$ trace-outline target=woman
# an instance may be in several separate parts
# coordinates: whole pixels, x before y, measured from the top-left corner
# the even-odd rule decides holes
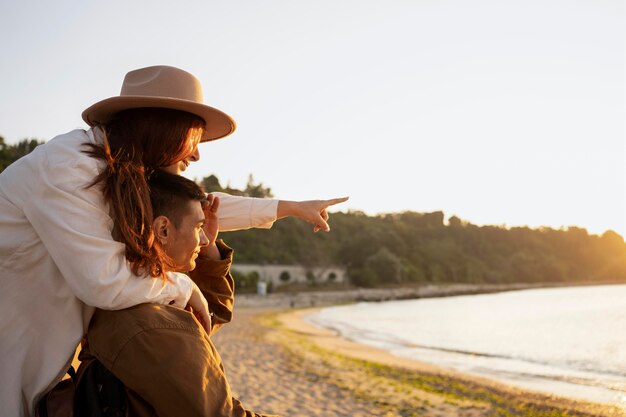
[[[0,260],[2,287],[0,294],[0,374],[4,380],[0,387],[0,402],[6,415],[30,415],[38,398],[62,377],[96,307],[113,311],[148,302],[192,307],[206,327],[210,325],[206,301],[192,281],[181,273],[168,273],[166,279],[144,279],[163,276],[163,260],[146,225],[151,216],[145,173],[160,167],[177,170],[198,158],[197,143],[227,137],[236,127],[229,115],[204,104],[199,81],[189,73],[172,67],[150,67],[127,73],[120,95],[96,103],[82,114],[92,129],[77,130],[58,136],[10,166],[0,176]],[[241,223],[233,216],[221,222],[230,228],[247,227],[270,223],[277,217],[299,213],[318,227],[325,228],[326,208],[331,202],[312,202],[283,206],[283,212],[271,212],[281,203],[241,200],[229,203],[233,207],[243,204],[246,215]],[[155,258],[131,270],[125,258],[134,259]],[[225,201],[221,210],[227,214],[229,204]]]

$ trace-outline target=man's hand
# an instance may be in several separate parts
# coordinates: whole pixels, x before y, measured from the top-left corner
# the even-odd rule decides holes
[[[313,231],[317,232],[320,230],[331,231],[327,221],[329,217],[327,210],[328,207],[334,205],[347,201],[349,197],[338,198],[326,200],[312,200],[296,202],[280,200],[278,204],[277,216],[279,219],[289,216],[294,216],[314,225]]]
[[[205,222],[203,227],[204,231],[210,242],[210,244],[215,244],[219,230],[219,221],[218,217],[219,201],[219,197],[217,197],[212,194],[207,194],[207,202],[203,203],[202,207],[205,215]]]
[[[219,220],[218,216],[219,202],[219,198],[211,194],[208,194],[206,203],[203,203],[203,209],[205,217],[205,221],[203,227],[204,232],[209,241],[209,245],[204,247],[200,251],[200,256],[209,257],[218,260],[222,258],[217,247],[216,242],[219,231]]]

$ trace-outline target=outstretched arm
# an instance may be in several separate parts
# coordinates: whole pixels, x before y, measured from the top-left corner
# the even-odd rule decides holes
[[[219,223],[221,231],[231,231],[255,228],[270,228],[276,220],[287,217],[296,217],[314,225],[314,233],[320,230],[329,231],[327,207],[347,201],[348,197],[323,200],[294,201],[234,196],[219,192],[215,192],[210,194],[220,198]]]

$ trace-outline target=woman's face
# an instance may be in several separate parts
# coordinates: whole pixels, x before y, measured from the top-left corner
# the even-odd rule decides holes
[[[202,135],[204,131],[202,128],[191,128],[188,134],[187,141],[190,150],[186,154],[187,156],[183,159],[171,165],[162,168],[163,171],[173,174],[179,175],[187,169],[191,162],[199,161],[200,157],[198,146]]]

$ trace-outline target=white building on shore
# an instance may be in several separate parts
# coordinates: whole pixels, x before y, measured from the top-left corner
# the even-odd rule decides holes
[[[297,283],[344,283],[346,280],[346,268],[336,266],[326,267],[306,267],[299,265],[283,265],[269,264],[265,265],[257,264],[233,264],[231,269],[243,274],[258,273],[260,282],[271,283],[275,287],[282,285]]]

